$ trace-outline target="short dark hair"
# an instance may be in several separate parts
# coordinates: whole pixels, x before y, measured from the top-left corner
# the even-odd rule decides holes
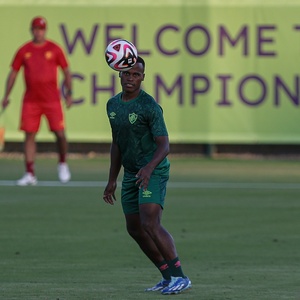
[[[145,69],[145,62],[143,58],[139,56],[137,58],[137,63],[141,63],[143,65],[144,71]]]

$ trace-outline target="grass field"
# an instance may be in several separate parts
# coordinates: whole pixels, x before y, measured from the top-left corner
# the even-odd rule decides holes
[[[141,252],[125,231],[124,220],[119,201],[115,206],[109,206],[102,201],[103,185],[107,178],[108,157],[69,159],[73,177],[72,185],[60,185],[57,180],[55,159],[38,157],[36,169],[40,185],[33,187],[16,187],[11,184],[23,174],[23,161],[19,158],[0,157],[0,299],[84,300],[101,299],[131,300],[138,299],[163,299],[171,297],[178,299],[215,300],[228,299],[255,300],[300,299],[300,160],[250,160],[224,159],[212,160],[194,157],[171,157],[172,168],[163,221],[164,226],[171,232],[175,240],[184,271],[192,279],[193,288],[177,296],[165,296],[158,293],[144,293],[144,288],[149,287],[160,279],[159,273]]]

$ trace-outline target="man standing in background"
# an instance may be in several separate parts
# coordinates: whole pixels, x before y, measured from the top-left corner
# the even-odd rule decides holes
[[[26,89],[24,94],[22,107],[20,129],[25,132],[24,152],[25,158],[25,175],[16,183],[21,186],[34,185],[38,182],[35,175],[34,164],[36,153],[36,145],[35,138],[40,126],[41,115],[44,115],[47,119],[49,128],[54,134],[56,138],[59,158],[58,159],[58,176],[61,182],[69,182],[71,175],[66,161],[66,157],[68,148],[66,139],[64,118],[58,85],[58,66],[62,69],[64,76],[64,84],[66,91],[66,107],[69,108],[72,104],[71,76],[66,58],[61,47],[46,38],[47,23],[43,17],[35,17],[31,23],[32,42],[31,40],[19,48],[11,64],[11,70],[7,79],[4,97],[2,101],[2,108],[6,108],[9,103],[9,95],[14,85],[19,69],[23,67]]]

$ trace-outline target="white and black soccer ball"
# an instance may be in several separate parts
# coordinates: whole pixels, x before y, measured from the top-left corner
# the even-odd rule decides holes
[[[132,68],[135,64],[137,60],[138,54],[135,45],[128,41],[123,39],[119,39],[112,41],[107,47],[105,51],[105,58],[108,65],[108,66],[117,71],[126,71]]]

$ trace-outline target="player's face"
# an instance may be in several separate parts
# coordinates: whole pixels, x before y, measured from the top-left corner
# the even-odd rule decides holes
[[[43,43],[45,40],[46,30],[38,27],[33,27],[35,28],[32,28],[33,41],[36,43]]]
[[[134,93],[134,92],[139,90],[141,85],[141,83],[144,79],[145,76],[144,71],[143,65],[140,63],[136,63],[133,68],[127,71],[124,71],[120,73],[121,83],[123,91],[129,93]]]

